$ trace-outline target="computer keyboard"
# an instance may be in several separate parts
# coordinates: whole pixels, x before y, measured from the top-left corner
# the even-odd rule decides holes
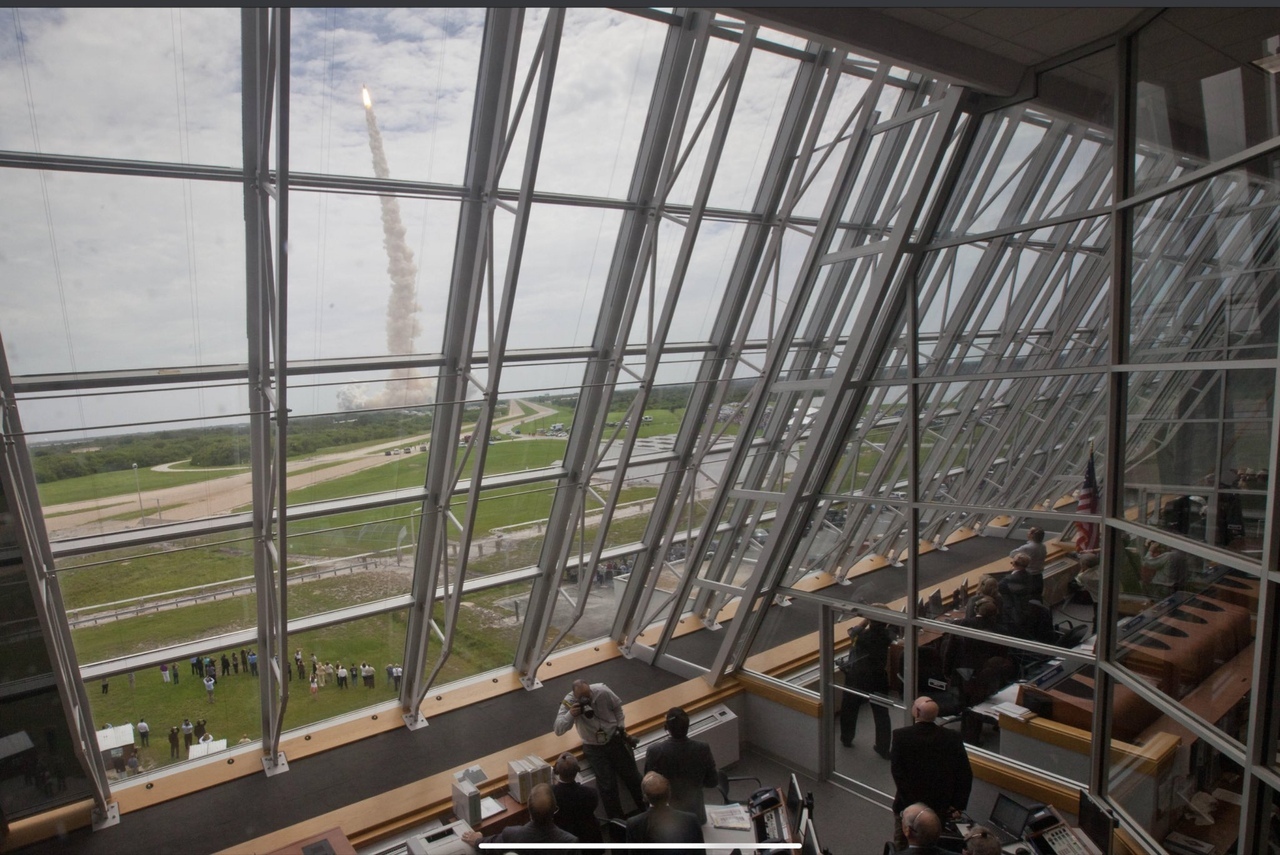
[[[1089,855],[1085,849],[1069,828],[1060,825],[1044,833],[1043,839],[1056,855]]]

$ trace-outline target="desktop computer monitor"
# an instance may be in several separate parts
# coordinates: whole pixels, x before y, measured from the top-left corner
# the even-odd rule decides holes
[[[790,776],[786,797],[786,809],[793,840],[799,837],[800,831],[799,825],[801,809],[804,804],[804,797],[797,778],[793,772]]]
[[[807,818],[804,824],[800,841],[801,845],[800,850],[801,855],[822,855],[822,850],[811,818]]]
[[[1079,792],[1079,802],[1077,817],[1079,829],[1103,855],[1111,855],[1113,832],[1118,823],[1113,813],[1103,804],[1082,788]]]

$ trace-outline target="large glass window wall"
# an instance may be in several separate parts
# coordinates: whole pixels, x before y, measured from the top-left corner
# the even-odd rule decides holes
[[[131,719],[129,692],[148,697],[152,768],[169,764],[168,729],[188,717],[219,739],[273,742],[247,652],[265,662],[275,642],[291,666],[285,731],[446,690],[447,684],[510,668],[530,685],[552,651],[612,638],[682,672],[752,673],[812,701],[830,691],[827,771],[878,799],[892,793],[882,737],[920,693],[937,696],[973,751],[1078,784],[1102,782],[1137,832],[1160,840],[1201,792],[1261,792],[1249,751],[1271,764],[1275,725],[1259,722],[1262,693],[1230,683],[1268,668],[1272,588],[1277,345],[1275,147],[1274,81],[1240,62],[1245,49],[1185,10],[1165,11],[1134,38],[1041,72],[1036,99],[977,113],[969,94],[928,77],[705,12],[427,10],[296,10],[291,19],[290,114],[257,139],[271,165],[287,131],[291,175],[262,176],[275,201],[243,183],[238,95],[264,96],[276,81],[240,76],[234,14],[129,12],[136,31],[166,30],[122,65],[175,81],[177,99],[151,94],[119,107],[137,127],[175,126],[172,141],[115,134],[108,99],[82,114],[96,141],[48,109],[65,87],[52,59],[101,20],[92,10],[14,15],[16,56],[0,52],[0,75],[28,99],[9,128],[2,256],[18,285],[0,298],[0,324],[62,595],[93,728]],[[890,628],[884,663],[855,678],[819,666],[851,655],[866,622]],[[1118,192],[1116,132],[1136,140],[1136,201]],[[106,159],[81,172],[48,161],[52,154],[165,162],[165,174]],[[1110,704],[1112,746],[1090,744],[1096,698]],[[1218,52],[1194,68],[1164,54],[1207,47]],[[218,679],[211,698],[191,658],[209,658]],[[824,607],[838,614],[828,651],[818,633]],[[1134,79],[1115,80],[1127,50],[1137,51]],[[336,669],[373,666],[374,688]],[[1043,750],[1044,721],[1062,726],[1053,750]],[[266,225],[244,230],[246,197]],[[1244,825],[1264,829],[1262,815],[1246,800]]]

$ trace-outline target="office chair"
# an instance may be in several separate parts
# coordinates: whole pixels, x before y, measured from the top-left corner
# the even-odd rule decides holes
[[[1067,648],[1074,648],[1084,641],[1091,630],[1090,624],[1082,623],[1073,626],[1067,621],[1062,621],[1055,627],[1055,644],[1060,647]]]
[[[742,781],[754,781],[757,789],[761,788],[761,782],[759,778],[752,776],[729,776],[726,770],[717,770],[717,788],[722,798],[723,804],[730,804],[729,790],[731,783]]]

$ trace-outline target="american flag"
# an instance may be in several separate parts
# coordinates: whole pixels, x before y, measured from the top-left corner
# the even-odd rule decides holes
[[[1084,481],[1078,496],[1077,508],[1078,512],[1092,514],[1097,512],[1098,506],[1098,490],[1092,446],[1089,452]],[[1076,544],[1078,552],[1098,549],[1098,525],[1094,523],[1076,522],[1077,533]]]

